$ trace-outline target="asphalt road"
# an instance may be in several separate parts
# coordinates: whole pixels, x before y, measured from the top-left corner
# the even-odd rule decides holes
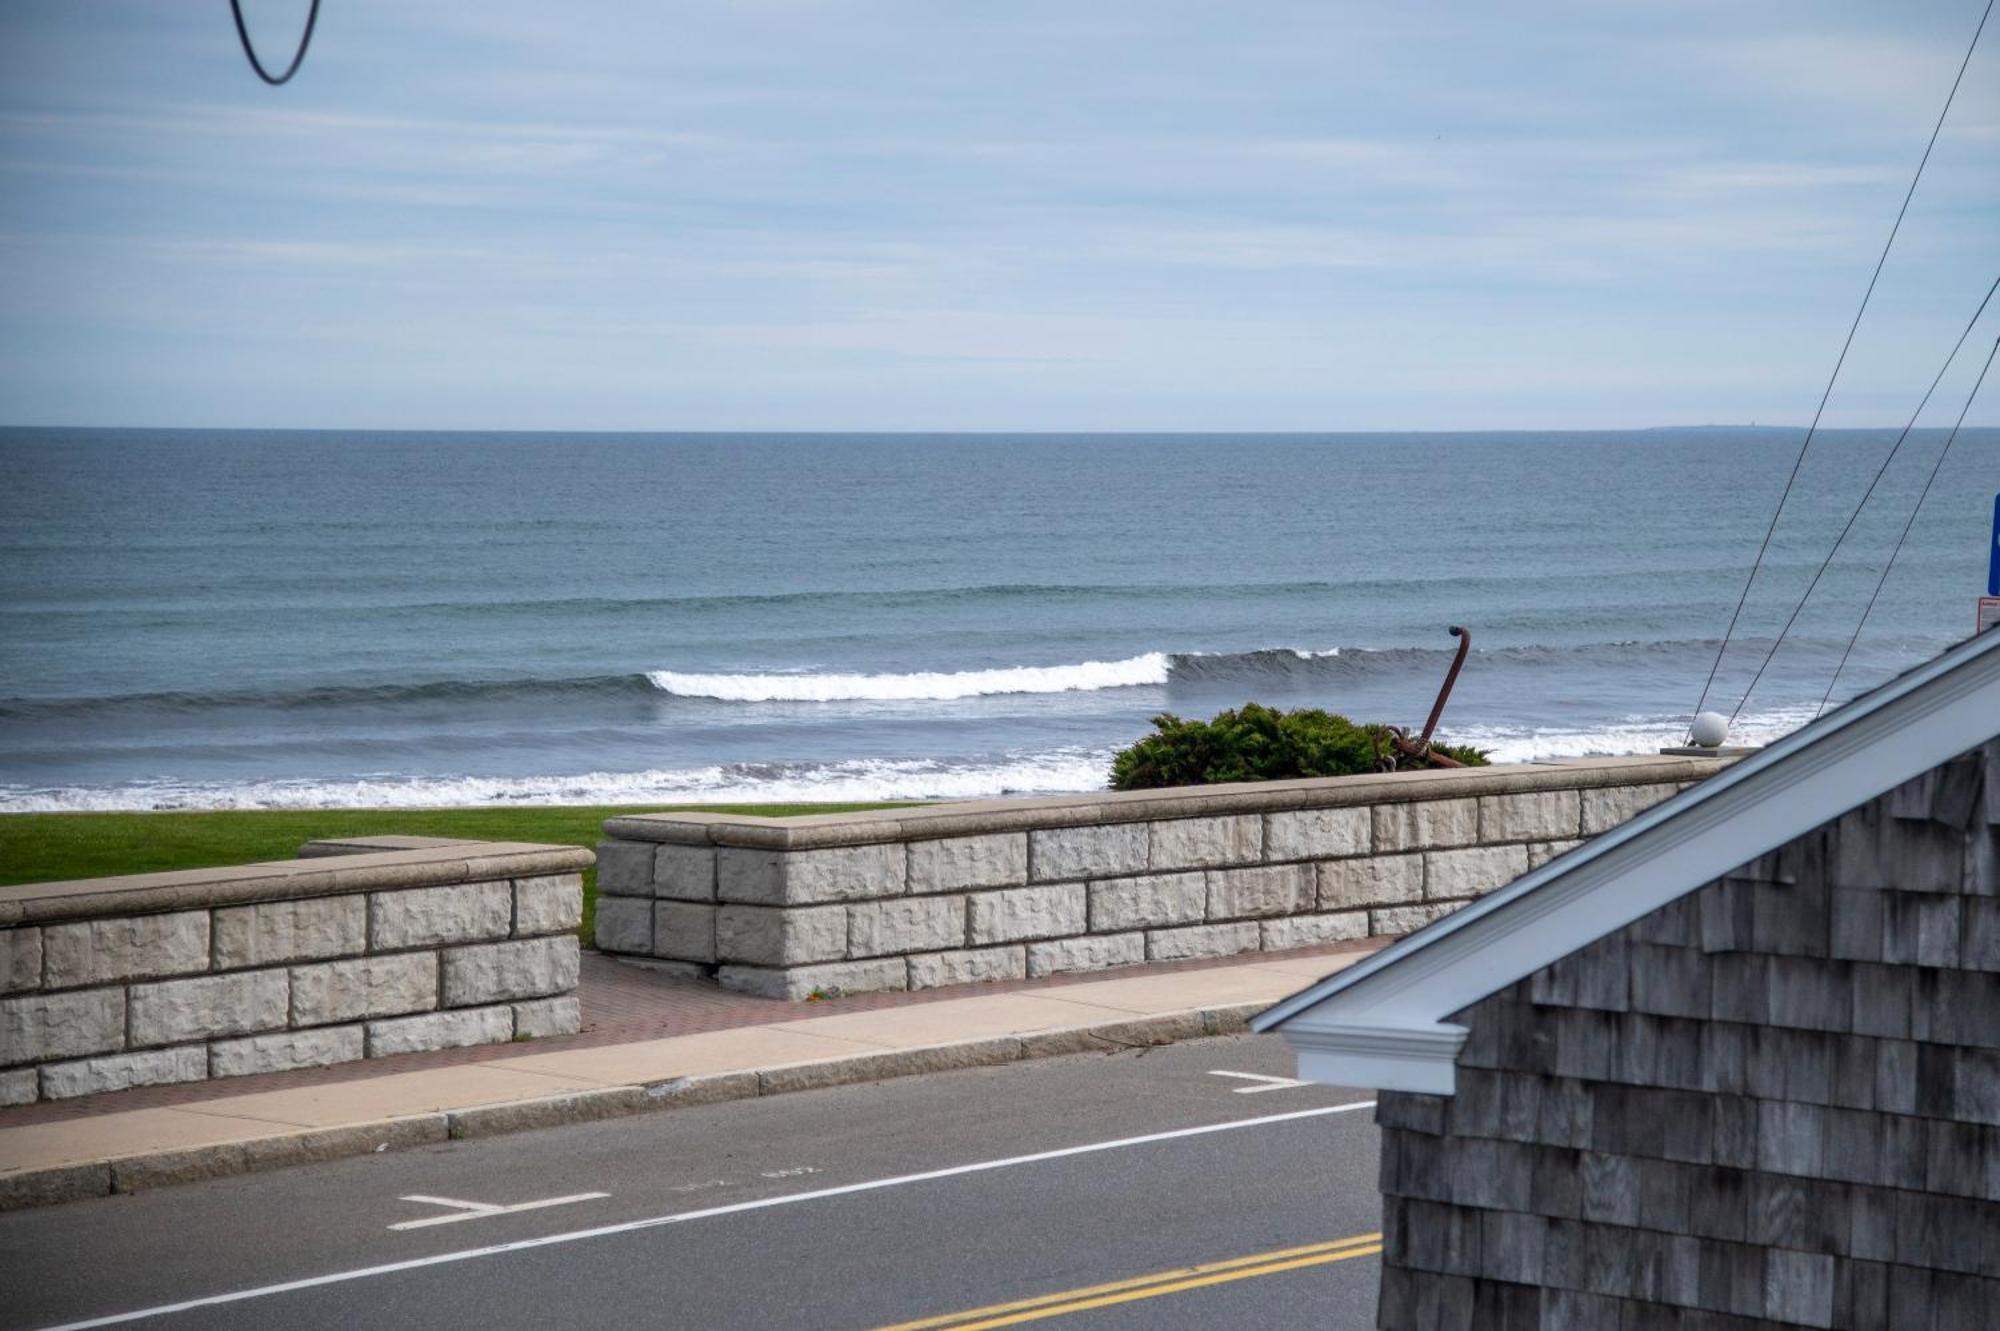
[[[1083,1055],[691,1109],[345,1161],[0,1216],[0,1326],[44,1326],[141,1313],[130,1325],[169,1327],[537,1327],[572,1325],[727,1328],[932,1326],[970,1328],[1031,1320],[1089,1331],[1119,1328],[1372,1327],[1378,1262],[1366,1237],[1378,1227],[1375,1126],[1365,1093],[1287,1084],[1291,1060],[1274,1038],[1241,1036],[1149,1050]],[[557,1202],[507,1213],[469,1208]]]

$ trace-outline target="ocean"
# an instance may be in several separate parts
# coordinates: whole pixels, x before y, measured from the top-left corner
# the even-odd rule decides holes
[[[1800,440],[1799,430],[1713,428],[1584,433],[1081,436],[438,434],[8,428],[0,447],[0,810],[959,798],[1100,788],[1111,754],[1163,711],[1198,717],[1247,701],[1328,707],[1359,719],[1420,726],[1452,655],[1448,624],[1469,625],[1476,645],[1439,732],[1507,760],[1650,751],[1680,738]],[[2000,429],[1962,434],[1841,681],[1836,701],[1927,657],[1971,631],[2000,465]],[[1914,436],[1743,711],[1734,738],[1761,743],[1810,718],[1943,435]],[[1730,711],[1895,435],[1846,430],[1816,439],[1710,704]]]

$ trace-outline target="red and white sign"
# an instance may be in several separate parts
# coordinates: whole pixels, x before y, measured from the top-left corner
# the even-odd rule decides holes
[[[1985,596],[1978,599],[1977,606],[1975,635],[2000,627],[2000,596]]]

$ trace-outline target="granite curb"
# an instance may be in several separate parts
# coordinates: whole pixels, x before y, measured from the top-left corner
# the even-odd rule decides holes
[[[1246,1032],[1249,1018],[1270,1004],[1258,1001],[1143,1015],[1110,1022],[898,1049],[873,1050],[848,1056],[589,1089],[548,1096],[280,1133],[252,1139],[70,1163],[0,1176],[0,1213],[447,1142],[600,1121],[637,1114],[1069,1054],[1149,1048],[1189,1039]]]

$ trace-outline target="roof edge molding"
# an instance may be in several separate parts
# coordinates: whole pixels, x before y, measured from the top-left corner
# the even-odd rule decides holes
[[[1313,1022],[1303,1017],[1285,1029],[1286,1042],[1297,1052],[1300,1071],[1307,1080],[1384,1089],[1449,1094],[1453,1090],[1456,1058],[1469,1033],[1466,1027],[1441,1024],[1426,1028],[1404,1027],[1370,1027]]]
[[[1448,1016],[1967,750],[2000,732],[2000,631],[1966,641],[1722,772],[1356,965],[1283,1001],[1252,1020],[1253,1030],[1281,1029],[1313,1079],[1342,1084],[1451,1093],[1449,1076],[1440,1083],[1428,1046],[1413,1042],[1407,1055],[1395,1053],[1390,1031],[1432,1040]],[[1366,1030],[1379,1036],[1379,1053],[1314,1046],[1311,1031]]]

